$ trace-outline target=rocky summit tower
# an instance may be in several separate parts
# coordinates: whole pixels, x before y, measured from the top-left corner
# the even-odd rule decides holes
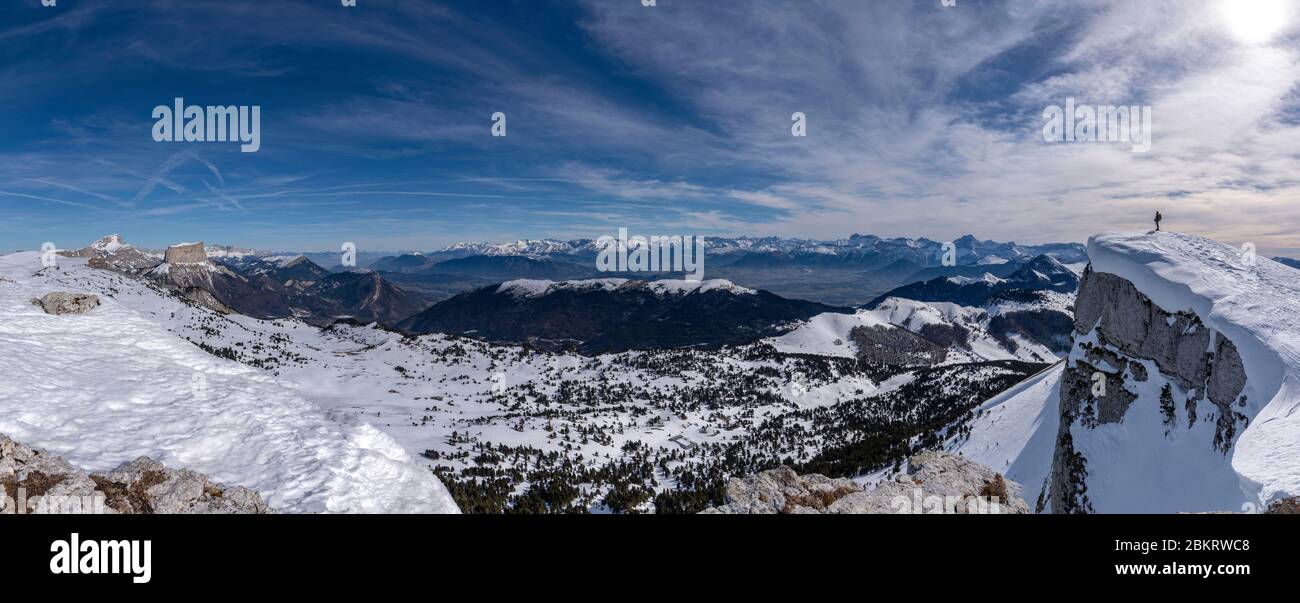
[[[207,262],[207,258],[203,242],[180,244],[171,246],[166,250],[164,262],[171,265],[184,264],[194,264]]]

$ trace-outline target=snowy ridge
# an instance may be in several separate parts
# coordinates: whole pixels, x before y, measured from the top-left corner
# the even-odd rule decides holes
[[[900,298],[888,298],[872,311],[889,323],[904,327],[913,332],[918,332],[925,326],[930,324],[939,325],[947,324],[957,321],[975,321],[982,311],[978,309],[947,302],[922,302]]]
[[[988,332],[989,317],[1014,310],[994,306],[987,310],[945,302],[924,302],[899,298],[888,298],[873,310],[859,310],[854,314],[825,313],[804,322],[789,333],[769,340],[778,351],[852,358],[856,356],[858,348],[851,338],[852,329],[859,327],[896,327],[920,335],[927,326],[959,328],[969,333],[967,345],[951,348],[944,364],[1016,359],[1034,362],[1054,361],[1058,356],[1045,346],[1016,334],[1009,336],[1016,344],[1016,351],[1011,351]],[[1029,304],[1022,304],[1027,309],[1032,309]]]
[[[950,282],[959,285],[965,285],[978,282],[984,282],[990,284],[998,284],[1006,282],[1006,280],[995,276],[991,273],[985,272],[981,277],[974,277],[954,276],[946,278]]]
[[[439,253],[452,252],[462,252],[474,255],[499,256],[508,256],[517,255],[533,257],[556,253],[573,253],[584,249],[592,244],[586,240],[562,241],[551,239],[541,239],[539,240],[521,240],[511,243],[464,242],[449,245],[439,250]]]
[[[184,263],[172,264],[166,263],[162,263],[149,270],[145,275],[151,277],[163,277],[169,275],[173,266],[179,266],[191,270],[198,270],[218,274],[224,274],[233,278],[237,275],[222,266],[210,262],[204,261],[205,262]]]
[[[0,258],[0,352],[6,359],[5,378],[0,381],[0,433],[55,453],[86,470],[104,470],[143,455],[172,466],[195,469],[221,482],[246,486],[260,493],[272,507],[289,512],[455,512],[458,508],[438,479],[411,457],[393,438],[342,413],[329,413],[268,373],[208,354],[164,328],[142,310],[105,295],[95,284],[100,280],[128,282],[113,274],[84,267],[85,260],[62,260],[58,269],[39,271],[40,254],[27,252]],[[102,305],[85,315],[49,316],[29,301],[51,291],[88,291],[100,293]],[[130,296],[174,303],[140,284]]]
[[[1239,351],[1247,376],[1243,414],[1250,418],[1250,425],[1241,433],[1231,451],[1231,466],[1240,478],[1243,492],[1263,503],[1300,494],[1300,412],[1300,337],[1300,323],[1295,322],[1295,306],[1300,300],[1300,287],[1291,268],[1264,258],[1255,258],[1253,267],[1239,249],[1200,237],[1170,232],[1108,233],[1091,237],[1088,248],[1094,270],[1126,279],[1167,312],[1192,311],[1210,328],[1232,341]]]
[[[975,358],[962,358],[958,355],[950,354],[950,361],[968,361],[1017,359],[1038,362],[1055,360],[1056,355],[1047,347],[1017,335],[1010,336],[1018,345],[1014,352],[1009,350],[988,332],[988,318],[995,314],[987,310],[945,302],[922,302],[899,298],[889,298],[872,311],[882,320],[906,329],[914,333],[921,334],[926,326],[959,327],[969,332],[969,351]]]
[[[560,290],[583,291],[591,291],[595,290],[606,291],[612,291],[628,282],[628,279],[610,278],[559,282],[547,280],[531,279],[521,279],[505,282],[498,286],[497,293],[506,293],[520,299],[541,297]]]
[[[860,310],[854,314],[824,313],[810,319],[789,333],[770,340],[774,347],[779,351],[787,353],[819,355],[852,358],[857,355],[857,347],[849,337],[853,329],[860,326],[869,327],[886,327],[893,326],[872,312]]]
[[[623,287],[644,287],[660,296],[677,295],[718,290],[728,291],[737,294],[755,294],[756,291],[738,286],[728,280],[720,279],[700,281],[678,280],[638,281],[620,278],[608,278],[565,281],[559,281],[524,279],[510,281],[500,284],[496,293],[507,293],[519,299],[540,297],[560,291],[613,291]]]
[[[1001,299],[988,305],[984,309],[992,316],[998,316],[1018,312],[1050,310],[1072,315],[1076,296],[1074,293],[1064,293],[1048,290],[1034,291],[1035,300],[1028,302]]]

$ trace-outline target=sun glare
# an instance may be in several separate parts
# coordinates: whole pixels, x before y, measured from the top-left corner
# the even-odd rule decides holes
[[[1253,45],[1267,44],[1286,24],[1291,15],[1286,0],[1220,0],[1219,8],[1221,16],[1229,32],[1241,43]]]

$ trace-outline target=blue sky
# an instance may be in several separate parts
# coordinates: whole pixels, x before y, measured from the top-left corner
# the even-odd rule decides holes
[[[1171,228],[1257,245],[1265,253],[1299,254],[1300,50],[1293,24],[1299,4],[1217,0],[1118,2],[960,0],[951,8],[936,0],[660,0],[651,8],[636,0],[360,0],[354,9],[333,0],[59,0],[54,8],[23,0],[0,6],[0,250],[37,248],[45,240],[73,249],[111,231],[150,248],[190,239],[279,250],[333,249],[352,240],[364,250],[433,249],[455,241],[598,237],[623,227],[645,234],[752,234],[834,239],[856,232],[944,239],[965,235],[1033,243],[1084,239],[1097,230],[1142,228],[1158,208]],[[1070,97],[1091,105],[1152,105],[1156,129],[1151,152],[1135,155],[1125,145],[1044,143],[1042,112]],[[241,154],[236,143],[155,143],[151,111],[179,96],[197,105],[259,105],[262,112],[261,151]],[[808,137],[790,136],[790,115],[808,115]],[[508,136],[492,138],[490,115],[506,113]]]

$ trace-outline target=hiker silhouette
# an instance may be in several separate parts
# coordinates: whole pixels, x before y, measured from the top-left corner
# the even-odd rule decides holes
[[[1162,219],[1161,212],[1157,211],[1154,218],[1155,223],[1156,227],[1156,231],[1160,231],[1160,223]]]

